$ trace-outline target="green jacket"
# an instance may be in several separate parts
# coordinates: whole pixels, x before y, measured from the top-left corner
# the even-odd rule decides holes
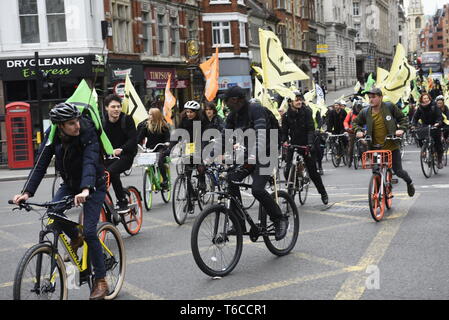
[[[404,115],[400,109],[396,106],[391,103],[387,102],[382,102],[381,108],[381,112],[383,116],[384,122],[387,129],[388,135],[395,135],[396,130],[402,130],[406,131],[408,127],[408,117]],[[363,128],[366,124],[366,135],[373,136],[373,129],[372,106],[363,109],[359,114],[356,119],[353,120],[353,124],[354,132],[356,133],[363,130]],[[394,141],[399,147],[400,141]]]

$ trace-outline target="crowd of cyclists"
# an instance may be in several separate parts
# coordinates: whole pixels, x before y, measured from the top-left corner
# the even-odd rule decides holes
[[[288,109],[284,112],[280,109],[281,119],[276,119],[273,114],[256,99],[248,99],[246,90],[236,86],[227,90],[223,97],[224,118],[219,115],[217,105],[213,102],[188,101],[183,105],[180,120],[175,122],[177,129],[185,129],[189,134],[189,139],[183,143],[195,143],[197,134],[201,134],[208,129],[216,129],[221,132],[225,130],[252,129],[257,132],[255,145],[244,144],[245,154],[243,164],[227,176],[230,181],[241,181],[251,174],[252,180],[252,194],[266,211],[274,223],[276,240],[280,240],[286,235],[288,223],[275,200],[265,189],[271,175],[261,173],[267,164],[260,162],[258,156],[260,150],[270,150],[269,144],[276,144],[288,171],[292,162],[292,145],[307,146],[310,151],[303,154],[307,171],[321,197],[323,204],[328,204],[329,198],[324,185],[322,161],[325,154],[327,135],[344,135],[343,144],[348,157],[347,165],[351,166],[355,141],[368,135],[373,139],[365,143],[365,149],[371,149],[376,146],[393,151],[393,172],[406,182],[408,194],[412,197],[415,191],[412,179],[402,167],[399,142],[385,140],[389,134],[400,137],[421,125],[447,128],[449,112],[441,92],[432,93],[422,92],[419,101],[410,100],[395,104],[383,101],[382,91],[375,87],[363,93],[355,94],[346,102],[342,100],[336,101],[325,114],[315,113],[307,104],[303,94],[299,91],[294,92],[295,99],[288,99]],[[136,126],[132,117],[122,112],[122,99],[112,94],[104,100],[105,112],[103,127],[114,149],[113,156],[105,160],[92,121],[81,114],[77,107],[69,103],[58,104],[50,112],[49,116],[52,123],[57,125],[58,129],[54,143],[47,145],[48,130],[39,150],[36,163],[21,193],[14,197],[15,204],[33,197],[54,155],[56,159],[55,164],[64,181],[53,200],[58,200],[70,193],[74,196],[76,205],[83,204],[85,214],[83,235],[76,230],[67,230],[74,252],[85,239],[90,248],[96,281],[90,299],[102,299],[108,291],[99,241],[95,232],[105,194],[104,170],[108,170],[117,201],[118,212],[122,213],[128,210],[127,198],[119,175],[129,169],[138,151],[138,144],[149,149],[161,144],[156,151],[161,153],[159,160],[162,178],[162,188],[170,188],[164,164],[171,151],[181,140],[172,140],[170,134],[174,127],[168,125],[161,109],[152,107],[148,112],[148,118]],[[441,134],[448,138],[448,131],[436,130],[432,133],[438,155],[438,166],[442,167],[442,157]],[[205,188],[205,162],[195,165],[199,177],[198,189]],[[263,130],[278,129],[278,140],[274,141]],[[230,193],[241,198],[239,187],[230,187]],[[223,154],[214,154],[217,161],[223,161]],[[203,149],[208,142],[203,142],[195,148]],[[362,98],[366,95],[369,99],[369,104]],[[228,143],[223,137],[222,146]],[[194,210],[189,203],[188,211]]]

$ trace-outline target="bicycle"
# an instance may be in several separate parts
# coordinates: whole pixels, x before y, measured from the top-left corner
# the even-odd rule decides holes
[[[432,174],[432,170],[436,174],[438,174],[438,170],[437,161],[438,158],[436,150],[435,151],[434,141],[431,135],[431,130],[436,130],[439,128],[429,125],[427,126],[420,129],[422,130],[417,130],[418,137],[423,139],[420,155],[420,159],[421,167],[423,173],[426,178],[430,178]]]
[[[153,201],[153,193],[161,192],[161,195],[164,203],[168,203],[171,198],[171,189],[170,166],[170,158],[167,157],[165,165],[167,177],[167,184],[166,188],[162,188],[162,176],[159,167],[158,162],[161,155],[159,152],[153,152],[160,146],[166,146],[162,143],[158,143],[153,149],[146,149],[139,145],[139,148],[144,152],[136,154],[135,160],[136,166],[146,167],[143,177],[143,198],[145,207],[147,211],[151,210]]]
[[[305,204],[307,198],[310,180],[307,168],[304,159],[304,155],[305,156],[309,156],[311,151],[308,146],[290,145],[287,147],[293,149],[293,154],[292,161],[286,184],[288,194],[294,199],[297,192],[299,199],[301,205]],[[303,156],[300,150],[305,151]]]
[[[127,233],[133,236],[140,232],[143,221],[143,213],[142,202],[140,192],[135,186],[127,186],[125,189],[125,193],[128,198],[128,206],[129,210],[125,213],[118,213],[116,208],[112,200],[112,197],[109,191],[110,185],[110,177],[109,172],[105,171],[106,185],[107,189],[105,199],[100,214],[100,222],[109,222],[116,226],[120,223],[122,223]]]
[[[372,173],[368,189],[368,202],[371,215],[373,219],[377,222],[381,221],[385,213],[385,207],[389,210],[392,206],[393,192],[393,184],[397,184],[397,179],[393,179],[392,162],[392,151],[379,149],[377,150],[372,150],[364,152],[362,156],[362,165],[363,169],[372,169]],[[401,139],[401,138],[391,136],[387,136],[384,141],[393,140],[393,141]],[[372,141],[371,137],[368,136],[360,140]],[[374,145],[373,148],[380,148],[384,145]]]
[[[249,236],[252,242],[256,242],[261,236],[269,251],[278,256],[285,256],[293,249],[296,244],[299,232],[299,214],[293,199],[284,191],[275,189],[271,196],[276,200],[282,211],[289,221],[287,235],[282,239],[276,242],[274,224],[267,221],[267,214],[263,208],[259,207],[258,219],[255,223],[239,199],[228,192],[229,185],[242,186],[251,189],[251,185],[229,181],[223,184],[225,190],[213,192],[218,196],[219,203],[208,207],[200,213],[194,223],[191,234],[191,248],[194,259],[199,268],[206,274],[213,277],[222,277],[230,273],[236,266],[241,256],[243,244],[243,236]],[[240,218],[249,223],[251,231],[243,233]],[[227,172],[225,171],[220,176],[222,180],[226,182]],[[236,167],[231,165],[230,170]]]
[[[362,141],[360,141],[364,139],[357,139],[357,137],[354,144],[353,155],[353,161],[354,169],[357,170],[361,167],[362,161],[362,157],[363,153],[366,148],[362,143]]]
[[[447,140],[445,137],[446,128],[441,128],[441,138],[443,150],[443,157],[442,161],[444,166],[447,166],[448,162],[448,155],[449,145]]]
[[[330,142],[330,146],[331,160],[335,168],[339,167],[342,159],[345,166],[347,163],[347,152],[345,151],[345,147],[343,142],[343,138],[347,135],[345,134],[333,134],[329,135]]]
[[[62,230],[65,227],[82,229],[82,225],[67,218],[63,214],[74,206],[73,197],[67,196],[60,201],[39,203],[25,202],[20,203],[14,210],[37,211],[33,207],[47,208],[46,212],[40,217],[42,223],[39,235],[39,242],[26,251],[17,268],[14,279],[13,290],[13,300],[33,300],[37,299],[48,300],[64,300],[68,299],[68,280],[67,267],[59,251],[59,240],[67,252],[72,262],[76,267],[80,276],[76,285],[80,286],[87,283],[92,290],[93,284],[92,268],[89,255],[89,248],[84,241],[82,257],[78,259]],[[114,299],[119,293],[123,284],[126,270],[126,258],[124,245],[119,231],[109,222],[99,224],[97,230],[102,248],[107,273],[106,278],[110,292],[104,299],[108,300]],[[53,235],[53,242],[49,239],[48,235]],[[12,200],[8,200],[8,204],[14,204]],[[47,223],[43,222],[47,219]]]

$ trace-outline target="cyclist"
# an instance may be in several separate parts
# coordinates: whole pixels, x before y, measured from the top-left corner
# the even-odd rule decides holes
[[[423,93],[420,98],[420,104],[412,119],[412,128],[416,127],[419,121],[421,120],[421,124],[426,126],[431,125],[435,127],[442,127],[442,113],[440,109],[432,101],[432,97],[427,93]],[[442,170],[443,167],[442,161],[443,153],[443,147],[441,141],[441,130],[436,130],[431,133],[434,142],[435,148],[437,152],[438,162],[437,167]]]
[[[324,186],[320,175],[317,170],[315,157],[316,151],[314,147],[315,132],[315,128],[311,110],[305,106],[304,98],[300,93],[296,93],[296,97],[288,111],[282,116],[281,136],[284,146],[288,146],[289,139],[291,144],[304,146],[309,145],[311,152],[309,155],[304,155],[304,160],[311,179],[315,185],[318,191],[321,195],[322,202],[327,205],[328,201],[328,196]],[[293,154],[293,150],[289,149],[286,160],[286,173],[290,171]]]
[[[187,131],[189,139],[186,143],[200,143],[199,147],[195,145],[195,150],[202,150],[202,135],[206,127],[205,121],[202,116],[201,105],[197,101],[191,100],[193,101],[187,101],[184,105],[184,109],[181,115],[181,121],[178,129],[182,129]],[[206,189],[205,174],[205,166],[202,164],[187,164],[185,168],[190,168],[185,172],[191,176],[192,172],[191,168],[196,167],[198,174],[198,188],[203,191]],[[194,208],[194,200],[191,196],[187,208],[187,212],[193,212]],[[189,183],[188,186],[188,191],[190,195],[194,194],[192,187]],[[174,146],[177,142],[172,142],[170,149]]]
[[[96,232],[100,214],[106,192],[104,173],[104,167],[102,163],[99,140],[93,123],[88,117],[82,117],[76,106],[68,103],[62,103],[57,105],[50,111],[49,116],[52,123],[57,125],[57,130],[52,143],[47,145],[50,129],[46,131],[44,140],[39,149],[36,163],[30,174],[21,194],[14,196],[14,202],[18,204],[27,200],[34,195],[47,170],[53,156],[55,154],[55,167],[60,172],[63,182],[52,201],[60,201],[64,196],[72,195],[76,206],[83,204],[84,215],[83,234],[79,233],[78,229],[64,228],[64,232],[71,238],[70,244],[76,254],[84,239],[89,247],[90,257],[93,265],[95,282],[90,297],[93,300],[103,299],[108,293],[108,286],[105,278],[106,272],[101,245]]]
[[[345,104],[341,101],[334,103],[334,108],[328,113],[327,128],[327,132],[331,133],[336,135],[345,133],[344,122],[347,115],[345,108]],[[345,135],[342,139],[344,149],[347,149],[348,143],[347,138]]]
[[[203,116],[206,127],[205,129],[216,129],[222,132],[224,128],[224,122],[222,118],[217,114],[217,109],[215,103],[211,102],[206,102],[204,108],[204,112]]]
[[[260,163],[257,155],[259,151],[264,149],[263,147],[264,143],[268,151],[270,140],[266,130],[270,129],[269,120],[263,106],[258,103],[249,103],[246,97],[245,90],[238,86],[234,86],[226,91],[224,99],[231,111],[225,122],[225,129],[232,130],[241,129],[244,131],[247,129],[253,129],[256,133],[256,144],[251,146],[246,145],[245,160],[244,165],[229,173],[228,178],[231,181],[241,181],[251,174],[253,180],[252,187],[252,194],[259,202],[273,221],[275,228],[275,239],[279,240],[285,237],[288,227],[288,219],[282,215],[281,210],[274,199],[270,196],[265,187],[270,178],[270,175],[261,174],[261,169],[265,166]],[[231,194],[241,199],[240,190],[238,186],[234,186],[229,189]],[[240,221],[245,233],[246,227],[244,221]],[[256,164],[249,164],[253,160],[255,160]],[[279,141],[272,141],[277,144]],[[224,145],[225,143],[223,136]]]
[[[114,149],[114,156],[119,158],[107,159],[105,163],[106,169],[109,173],[111,182],[117,199],[118,213],[126,213],[128,210],[128,201],[120,178],[120,174],[130,169],[134,158],[137,153],[137,133],[133,118],[129,115],[123,113],[122,110],[121,98],[115,95],[108,95],[105,99],[104,103],[107,113],[103,123],[103,128],[111,143]]]
[[[390,103],[382,102],[383,94],[379,88],[374,87],[368,92],[370,104],[369,108],[364,108],[353,122],[354,130],[358,139],[364,137],[363,126],[366,125],[366,134],[372,137],[372,144],[376,144],[383,145],[383,149],[392,150],[392,164],[393,170],[397,176],[403,179],[407,184],[407,191],[409,196],[413,197],[415,190],[412,180],[408,174],[407,171],[403,170],[399,142],[393,141],[385,141],[387,135],[401,136],[407,128],[408,122],[407,118],[397,107]]]
[[[344,126],[345,130],[349,135],[348,155],[349,155],[348,167],[352,167],[351,166],[353,159],[353,154],[355,139],[355,134],[353,128],[353,120],[356,118],[363,107],[362,101],[360,100],[354,100],[352,109],[347,115],[344,121]]]
[[[154,149],[156,145],[160,143],[165,144],[165,147],[159,145],[154,152],[160,152],[160,155],[158,165],[163,180],[161,184],[162,189],[168,189],[168,179],[165,165],[167,156],[168,157],[170,153],[167,147],[170,145],[170,130],[159,108],[151,108],[148,113],[148,119],[139,123],[137,130],[137,142],[142,146],[146,137],[146,148],[150,149]]]
[[[447,141],[449,134],[449,109],[445,104],[444,99],[445,98],[441,95],[436,98],[436,103],[437,105],[440,109],[442,113],[443,120],[442,124],[444,129],[444,139],[446,139]]]

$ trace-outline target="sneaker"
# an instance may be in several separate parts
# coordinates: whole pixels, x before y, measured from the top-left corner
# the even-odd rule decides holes
[[[283,217],[278,219],[274,222],[275,228],[275,240],[278,241],[282,239],[286,236],[289,224],[288,219],[289,218]]]
[[[442,162],[438,162],[437,167],[439,169],[443,169],[444,167],[443,163]]]
[[[328,203],[328,197],[327,193],[323,193],[321,196],[321,197],[323,204],[327,205]]]
[[[415,189],[413,183],[409,183],[408,185],[407,183],[407,191],[409,196],[412,197],[413,197],[415,193]]]
[[[168,190],[169,188],[168,182],[167,181],[163,181],[161,184],[161,189],[164,190]]]
[[[120,214],[127,213],[129,210],[128,204],[128,200],[125,198],[126,199],[119,200],[117,203],[118,208],[117,211]]]

